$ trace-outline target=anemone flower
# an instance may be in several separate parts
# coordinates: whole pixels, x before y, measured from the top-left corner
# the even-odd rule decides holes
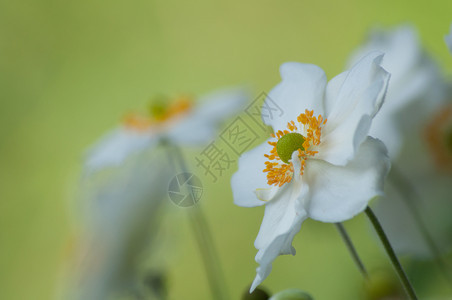
[[[408,254],[414,257],[424,258],[440,255],[432,251],[446,251],[451,246],[450,229],[452,225],[447,212],[452,209],[452,205],[446,192],[449,188],[449,180],[441,170],[450,166],[447,142],[447,126],[441,125],[450,113],[447,102],[450,98],[450,85],[443,76],[438,65],[422,47],[415,29],[411,26],[405,25],[385,30],[374,30],[367,41],[351,55],[350,64],[355,62],[369,51],[376,50],[386,53],[381,65],[392,74],[385,100],[385,104],[373,121],[369,135],[382,140],[388,149],[393,166],[389,183],[385,191],[386,196],[375,204],[375,211],[383,225],[392,245],[399,254]],[[432,236],[426,238],[425,234]]]
[[[390,167],[386,149],[382,142],[367,135],[374,117],[378,112],[383,102],[390,75],[381,66],[383,55],[376,51],[366,56],[348,71],[342,73],[327,83],[326,76],[322,69],[314,65],[290,62],[282,65],[280,69],[282,80],[267,96],[280,107],[284,113],[271,119],[265,119],[266,124],[272,126],[275,133],[268,141],[240,156],[238,170],[233,176],[231,182],[235,205],[250,207],[265,205],[265,212],[262,224],[254,245],[258,250],[256,260],[260,265],[257,269],[257,274],[251,288],[251,292],[269,275],[274,259],[281,254],[296,254],[291,242],[305,219],[310,218],[324,222],[341,222],[349,219],[363,211],[371,198],[382,193],[384,179]]]
[[[391,80],[389,84],[384,105],[373,121],[369,135],[383,141],[388,149],[388,153],[391,159],[397,158],[403,145],[406,131],[412,131],[413,126],[419,126],[421,120],[432,113],[438,107],[446,92],[446,86],[439,67],[434,61],[422,48],[417,34],[414,28],[408,25],[403,25],[395,28],[386,30],[376,29],[372,31],[367,41],[352,53],[347,68],[353,65],[371,51],[380,51],[385,53],[382,65],[391,75]],[[416,108],[408,109],[416,103]]]
[[[106,135],[88,151],[85,163],[85,172],[90,173],[108,167],[121,165],[128,157],[154,147],[163,139],[181,146],[192,146],[206,143],[214,139],[219,124],[242,109],[248,98],[247,93],[242,89],[229,89],[215,92],[202,97],[195,103],[190,97],[184,96],[173,99],[157,99],[152,104],[147,115],[131,114],[125,116],[121,125]]]

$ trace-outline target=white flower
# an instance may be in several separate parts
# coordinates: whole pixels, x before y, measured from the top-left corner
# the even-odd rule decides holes
[[[219,124],[242,109],[248,98],[247,93],[242,89],[229,89],[220,91],[201,97],[198,103],[194,104],[192,100],[187,97],[181,97],[170,103],[159,103],[150,109],[152,110],[149,116],[132,115],[126,116],[122,125],[106,135],[88,151],[85,163],[85,171],[92,172],[111,166],[119,166],[130,156],[157,145],[162,138],[166,139],[175,144],[192,146],[210,142],[214,137]]]
[[[424,257],[433,256],[407,204],[422,212],[421,217],[434,240],[441,249],[446,249],[450,241],[450,219],[446,212],[450,211],[451,205],[446,192],[449,188],[448,179],[440,177],[433,157],[441,159],[440,166],[445,169],[451,164],[446,157],[449,150],[444,146],[434,142],[445,140],[437,135],[442,131],[429,123],[437,124],[448,110],[444,104],[450,95],[450,88],[442,75],[439,67],[422,47],[414,27],[404,25],[390,30],[375,30],[366,43],[351,56],[351,64],[370,51],[377,50],[386,53],[381,65],[391,74],[391,78],[383,107],[373,121],[369,135],[382,140],[388,148],[389,155],[398,174],[402,175],[413,187],[408,189],[419,195],[420,200],[406,194],[406,187],[398,183],[390,181],[386,186],[385,197],[376,203],[375,210],[393,246],[398,253]],[[424,139],[427,131],[429,138]]]
[[[352,69],[337,76],[328,83],[324,72],[317,66],[298,63],[284,63],[279,70],[283,81],[271,91],[269,96],[284,112],[283,116],[268,120],[266,125],[271,125],[276,133],[274,138],[241,156],[239,160],[239,168],[232,178],[232,186],[234,201],[238,206],[251,207],[266,204],[264,218],[254,246],[258,249],[256,260],[260,265],[257,269],[257,275],[251,287],[251,292],[270,274],[272,261],[280,254],[296,254],[291,242],[305,219],[310,218],[324,222],[340,222],[351,218],[365,209],[370,199],[382,193],[384,178],[389,168],[389,163],[383,143],[367,136],[370,126],[382,103],[390,76],[380,65],[383,55],[374,51],[357,63]]]
[[[108,299],[121,293],[134,292],[139,281],[139,266],[154,240],[159,227],[163,202],[166,196],[166,189],[160,188],[167,185],[169,181],[169,171],[165,164],[161,163],[163,154],[158,154],[154,151],[150,155],[143,156],[108,176],[91,176],[84,186],[81,222],[84,229],[76,246],[69,284],[67,298],[89,300]]]
[[[452,53],[452,23],[450,27],[450,31],[449,35],[446,35],[445,37],[445,41],[448,47],[450,52]]]
[[[437,112],[431,115],[427,123],[422,126],[414,127],[412,133],[407,135],[404,147],[399,158],[394,163],[395,170],[389,177],[388,183],[385,188],[385,197],[376,203],[374,211],[378,216],[394,249],[401,254],[409,255],[413,258],[430,259],[439,254],[446,254],[452,247],[452,237],[450,233],[452,229],[452,220],[449,215],[452,208],[452,201],[450,201],[450,184],[452,180],[452,105],[450,101],[439,108]],[[423,235],[415,216],[411,210],[413,206],[419,213],[421,221],[428,232],[439,253],[434,253]],[[404,180],[408,185],[401,184]],[[401,176],[403,181],[399,182]]]
[[[373,121],[369,135],[382,140],[388,149],[389,156],[393,159],[397,157],[403,144],[405,134],[402,130],[412,131],[414,125],[418,125],[420,120],[435,110],[445,93],[445,85],[439,68],[421,47],[416,31],[413,27],[406,25],[389,30],[374,30],[365,44],[359,48],[351,55],[348,65],[349,68],[371,51],[380,51],[385,53],[381,66],[391,74],[391,78],[385,100],[385,104]],[[410,112],[407,107],[416,101],[418,106]]]

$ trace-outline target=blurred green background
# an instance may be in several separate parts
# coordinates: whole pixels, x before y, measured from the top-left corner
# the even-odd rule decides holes
[[[0,299],[53,299],[72,231],[71,206],[79,177],[84,150],[117,123],[126,111],[143,109],[152,94],[187,92],[199,94],[221,87],[247,83],[252,86],[254,95],[270,90],[279,80],[278,66],[287,61],[309,62],[321,66],[330,78],[341,71],[349,54],[364,38],[369,28],[374,25],[394,25],[409,21],[416,26],[425,45],[444,67],[444,72],[451,73],[452,59],[443,41],[452,20],[452,1],[407,1],[317,0],[265,1],[91,1],[0,0]],[[307,221],[295,239],[296,257],[278,257],[271,275],[263,285],[273,292],[292,287],[306,289],[318,299],[360,299],[362,295],[362,280],[333,226]],[[229,183],[230,171],[216,184],[207,183],[204,204],[222,260],[232,299],[237,299],[255,277],[254,244],[263,213],[263,208],[246,209],[233,206]],[[210,299],[198,251],[187,226],[180,226],[184,251],[177,252],[169,270],[170,299]],[[364,218],[360,217],[345,223],[368,267],[387,266],[387,260],[371,234]],[[435,289],[434,293],[441,295],[441,290]]]

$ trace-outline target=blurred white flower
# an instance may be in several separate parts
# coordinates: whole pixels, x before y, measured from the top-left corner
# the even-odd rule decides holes
[[[452,201],[450,201],[450,184],[452,177],[452,104],[450,101],[439,108],[437,112],[432,114],[423,128],[413,128],[413,132],[407,135],[404,147],[399,158],[395,162],[397,166],[396,173],[390,175],[390,180],[385,191],[386,197],[376,204],[375,210],[379,217],[394,248],[401,254],[407,254],[417,258],[429,258],[445,253],[451,249],[452,243],[452,237],[450,233],[452,228],[452,220],[449,215],[452,208]],[[433,240],[434,245],[440,253],[435,253],[420,230],[419,223],[409,206],[413,206],[420,216],[422,224],[426,229]],[[400,180],[405,181],[405,185]]]
[[[269,98],[278,104],[285,114],[267,121],[267,125],[272,126],[276,133],[269,141],[242,155],[239,160],[239,169],[233,176],[231,181],[235,205],[247,207],[266,205],[264,218],[254,246],[258,249],[256,260],[260,265],[250,291],[255,289],[270,273],[273,260],[281,254],[296,254],[291,242],[307,217],[324,222],[340,222],[351,218],[365,209],[370,199],[382,193],[384,179],[389,169],[389,160],[383,143],[368,136],[368,130],[383,101],[390,75],[380,65],[383,55],[377,52],[373,52],[358,62],[352,69],[337,76],[328,83],[324,71],[315,65],[295,63],[284,63],[280,69],[282,80],[269,94]]]
[[[378,50],[385,53],[382,66],[392,74],[384,105],[372,123],[370,135],[383,141],[388,149],[394,168],[390,175],[391,181],[386,186],[385,192],[386,196],[376,203],[375,210],[394,248],[401,254],[410,254],[419,257],[432,257],[432,251],[421,232],[418,217],[413,214],[412,208],[421,212],[420,219],[426,221],[425,226],[439,248],[446,249],[451,240],[449,230],[451,223],[448,213],[452,207],[446,192],[450,188],[447,179],[438,170],[447,166],[447,154],[449,150],[440,142],[444,140],[444,129],[439,130],[437,124],[448,110],[443,107],[450,94],[450,89],[439,67],[422,47],[414,27],[403,25],[390,30],[375,30],[370,36],[369,40],[352,55],[350,61],[353,62],[370,51]],[[397,181],[397,177],[408,182],[409,186]],[[438,164],[434,161],[443,161]]]
[[[69,295],[64,299],[81,299],[86,300],[111,299],[113,295],[131,295],[139,292],[137,286],[140,268],[140,264],[149,253],[157,232],[163,211],[161,207],[166,197],[166,189],[160,188],[167,185],[169,181],[169,171],[166,165],[160,162],[165,158],[152,152],[150,157],[141,157],[112,174],[95,178],[91,176],[84,186],[81,218],[83,230],[75,248],[72,265],[69,271]]]
[[[450,31],[449,35],[446,35],[445,37],[445,41],[448,47],[450,52],[452,53],[452,25],[451,23]]]
[[[175,144],[193,146],[209,142],[213,139],[220,123],[240,111],[248,100],[248,95],[244,89],[228,89],[215,92],[200,98],[195,104],[192,99],[184,96],[173,100],[173,102],[163,101],[152,106],[148,115],[142,115],[132,114],[125,117],[122,125],[106,135],[88,151],[85,163],[85,171],[89,173],[111,166],[119,166],[130,156],[151,148],[158,144],[161,139],[165,139]]]
[[[419,126],[419,120],[430,114],[437,108],[440,101],[444,98],[445,84],[439,68],[421,47],[416,31],[413,27],[406,25],[389,30],[374,30],[366,43],[355,51],[349,59],[348,67],[352,66],[360,59],[372,51],[382,51],[385,55],[381,65],[392,75],[388,88],[385,103],[378,115],[374,118],[369,135],[383,141],[388,149],[389,155],[391,159],[397,158],[404,141],[405,134],[401,130],[412,130],[413,125]],[[406,107],[410,105],[416,101],[418,105],[414,111],[408,111]]]

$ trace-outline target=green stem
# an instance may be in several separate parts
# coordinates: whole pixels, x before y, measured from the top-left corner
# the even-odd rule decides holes
[[[335,223],[336,227],[338,230],[345,244],[351,255],[353,260],[358,268],[360,272],[365,279],[365,280],[369,280],[369,277],[366,269],[362,261],[359,256],[357,251],[353,244],[353,243],[345,228],[342,223]]]
[[[196,239],[201,254],[210,288],[214,299],[228,299],[227,290],[219,261],[219,259],[208,223],[204,214],[200,206],[198,205],[192,207],[188,213],[189,221]],[[188,172],[188,170],[180,148],[175,145],[166,144],[170,154],[170,159],[174,168],[176,165],[172,159],[176,160],[179,167],[182,172]]]
[[[203,260],[208,282],[212,293],[213,299],[226,299],[225,290],[222,285],[223,280],[221,277],[218,267],[218,261],[215,254],[213,253],[214,249],[211,244],[211,241],[207,238],[205,233],[206,229],[200,220],[202,213],[199,209],[190,211],[188,214],[190,223],[196,238],[201,255]]]
[[[404,288],[410,299],[418,299],[414,290],[410,282],[399,261],[389,241],[381,225],[376,216],[368,205],[365,212],[375,229],[375,230],[379,237],[398,275]]]
[[[410,183],[398,169],[392,166],[390,176],[394,183],[393,185],[399,192],[404,203],[413,217],[414,222],[421,235],[432,254],[435,262],[441,271],[448,282],[452,285],[452,279],[445,262],[442,257],[440,250],[426,226],[418,209],[416,203],[420,203],[420,197],[415,191],[414,187]]]

